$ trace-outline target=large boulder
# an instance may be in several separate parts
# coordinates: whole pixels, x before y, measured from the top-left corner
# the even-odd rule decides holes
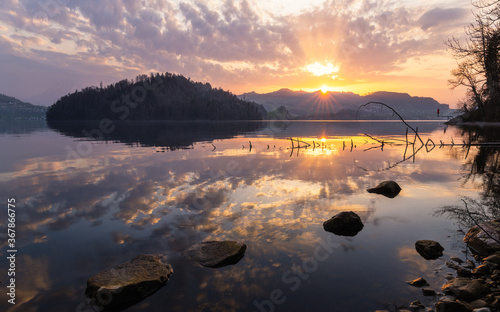
[[[456,301],[438,301],[435,305],[435,311],[438,312],[472,312],[472,310],[470,306],[464,302]]]
[[[364,226],[359,216],[355,213],[351,211],[345,211],[337,214],[330,219],[324,222],[323,225],[325,231],[331,232],[337,235],[344,236],[354,236],[358,234],[362,230]]]
[[[201,265],[206,267],[217,268],[238,263],[244,256],[245,251],[247,248],[246,244],[234,241],[209,241],[205,242],[199,243],[192,246],[186,250],[186,254]]]
[[[120,311],[129,307],[137,303],[156,292],[165,285],[173,271],[171,265],[167,264],[165,256],[156,254],[138,255],[130,261],[119,265],[111,269],[96,274],[88,279],[85,294],[93,304],[98,306],[100,310],[113,311]]]
[[[427,260],[433,260],[443,256],[443,253],[442,253],[444,249],[438,242],[430,240],[418,240],[415,244],[416,251],[424,258]]]
[[[496,251],[500,251],[500,218],[495,220],[489,221],[476,225],[472,226],[466,234],[463,240],[468,245],[471,250],[479,255],[484,257],[496,252]]]
[[[400,192],[401,191],[401,187],[394,181],[383,181],[375,187],[366,190],[368,191],[366,192],[379,194],[385,196],[389,198],[393,198],[397,196]]]
[[[442,287],[442,289],[446,294],[450,294],[454,295],[457,299],[464,300],[469,302],[478,299],[482,298],[482,296],[488,293],[489,289],[482,280],[460,277],[458,277],[451,280]]]

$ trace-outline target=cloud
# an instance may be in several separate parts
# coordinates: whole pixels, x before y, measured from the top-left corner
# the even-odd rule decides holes
[[[0,30],[11,35],[8,42],[3,35],[0,44],[8,47],[0,52],[5,57],[21,57],[50,66],[51,70],[33,75],[46,83],[60,81],[59,73],[73,78],[80,87],[88,86],[90,78],[108,83],[151,71],[181,73],[195,80],[207,81],[236,90],[242,86],[260,86],[280,83],[297,84],[314,76],[305,74],[301,69],[310,63],[336,64],[340,66],[339,78],[351,82],[355,80],[373,80],[375,76],[397,70],[410,59],[423,56],[430,56],[446,49],[442,43],[448,36],[449,28],[463,30],[464,8],[433,9],[425,12],[421,7],[396,5],[388,1],[350,0],[326,1],[305,11],[284,15],[269,11],[264,3],[228,0],[215,6],[201,1],[141,1],[137,0],[87,1],[7,1],[0,13]],[[52,91],[52,102],[60,96],[75,89],[67,87],[65,92]],[[5,75],[16,75],[16,69],[25,66],[20,61]],[[24,90],[25,97],[36,97],[36,91]],[[16,94],[23,93],[19,88],[10,89]],[[5,79],[0,78],[1,86]]]
[[[427,30],[430,28],[441,25],[445,25],[451,22],[459,20],[464,18],[467,12],[465,9],[459,8],[441,9],[443,8],[435,8],[424,13],[418,20],[418,22],[423,30]]]

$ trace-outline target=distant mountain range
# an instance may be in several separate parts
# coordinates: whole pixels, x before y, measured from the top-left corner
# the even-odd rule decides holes
[[[360,105],[370,102],[382,102],[390,106],[406,119],[429,119],[436,118],[438,108],[441,116],[454,115],[455,110],[450,109],[448,104],[441,104],[435,100],[429,97],[413,97],[406,93],[386,92],[377,92],[363,96],[350,92],[328,92],[324,93],[320,91],[313,92],[297,91],[293,91],[289,89],[281,89],[274,92],[263,94],[252,92],[239,95],[240,98],[248,101],[252,101],[263,105],[266,110],[275,116],[280,114],[302,119],[356,119],[356,113]],[[359,110],[358,119],[396,119],[397,117],[388,109],[384,108],[379,105],[369,105]]]
[[[21,101],[19,99],[2,94],[0,94],[0,120],[41,120],[45,118],[47,107],[35,105]]]
[[[134,116],[130,119],[237,119],[341,119],[398,119],[393,112],[378,105],[370,105],[357,110],[362,105],[369,102],[381,102],[393,107],[404,119],[436,119],[438,108],[441,116],[457,115],[457,110],[450,109],[449,105],[440,103],[429,97],[415,97],[405,93],[387,92],[377,92],[363,96],[350,92],[309,92],[284,89],[264,94],[253,92],[245,93],[237,97],[227,92],[213,88],[208,84],[195,83],[181,76],[168,74],[159,78],[162,82],[157,90],[163,93],[154,92],[153,97],[146,100],[149,115],[138,108],[135,113],[140,113],[145,116]],[[56,119],[95,119],[102,116],[109,117],[109,112],[100,112],[97,104],[101,102],[109,104],[110,98],[119,98],[120,94],[130,94],[130,88],[144,81],[132,83],[125,80],[104,89],[92,87],[61,98],[68,102],[62,114]],[[0,120],[41,120],[46,118],[47,107],[30,104],[0,93]],[[82,108],[81,101],[89,92],[93,93],[85,107],[84,112],[78,110]],[[115,91],[117,85],[126,87],[110,97],[110,91]],[[182,90],[173,96],[171,90]],[[90,118],[85,114],[90,112],[96,114]],[[153,79],[144,75],[140,80]],[[170,100],[165,102],[161,98]]]

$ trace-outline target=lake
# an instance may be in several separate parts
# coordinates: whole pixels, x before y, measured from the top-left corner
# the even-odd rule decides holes
[[[0,306],[2,311],[94,311],[85,302],[86,281],[92,275],[130,260],[138,254],[166,254],[174,271],[165,287],[126,311],[362,311],[391,310],[417,300],[430,306],[436,298],[423,296],[420,290],[405,282],[422,276],[438,291],[452,271],[443,264],[452,256],[471,259],[462,240],[468,224],[453,214],[453,207],[464,207],[464,198],[471,203],[484,200],[484,170],[474,170],[484,149],[461,145],[472,136],[470,132],[443,125],[441,121],[409,122],[418,132],[425,147],[402,122],[315,122],[281,121],[259,122],[133,122],[108,125],[90,124],[46,124],[42,122],[20,122],[7,124],[0,120],[0,192],[5,216],[0,218],[1,256],[0,263],[2,292]],[[243,258],[236,264],[216,269],[201,267],[183,253],[191,245],[208,240],[234,240],[244,242],[248,247]],[[7,201],[15,198],[16,262],[16,305],[9,304],[6,289],[8,284]],[[338,236],[323,229],[323,222],[342,211],[355,211],[365,226],[355,237]],[[422,239],[436,240],[445,248],[443,258],[426,260],[415,251],[414,243]],[[365,191],[385,180],[395,180],[403,189],[397,197],[389,198]]]

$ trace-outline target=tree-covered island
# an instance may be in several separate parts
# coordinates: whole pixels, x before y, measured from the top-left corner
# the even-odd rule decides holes
[[[261,120],[267,115],[264,106],[239,99],[231,93],[220,88],[214,88],[208,83],[194,82],[184,76],[168,73],[154,74],[137,76],[134,80],[122,80],[116,83],[103,87],[102,82],[99,87],[88,87],[62,97],[47,110],[47,120],[97,120],[105,118],[112,120]]]

